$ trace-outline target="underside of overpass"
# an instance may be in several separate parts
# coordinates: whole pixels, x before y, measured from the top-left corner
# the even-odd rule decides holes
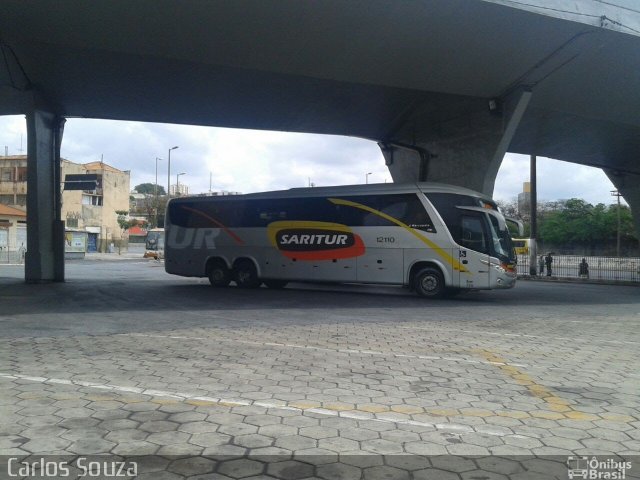
[[[596,2],[589,0],[418,0],[403,2],[389,0],[302,2],[296,0],[198,1],[157,0],[86,2],[75,0],[62,2],[6,0],[0,18],[0,114],[27,114],[29,141],[29,228],[39,235],[30,235],[26,273],[28,281],[63,280],[62,231],[59,215],[59,150],[65,117],[85,117],[347,135],[378,141],[395,182],[430,180],[461,185],[490,194],[505,151],[543,156],[603,168],[631,206],[640,227],[640,54],[640,12],[631,0]]]

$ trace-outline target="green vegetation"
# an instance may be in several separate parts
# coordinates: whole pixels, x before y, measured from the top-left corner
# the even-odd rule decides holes
[[[123,231],[124,232],[135,226],[139,224],[138,220],[128,218],[129,212],[125,210],[119,210],[115,212],[118,216],[117,220],[118,224]]]
[[[134,187],[134,190],[141,194],[146,194],[155,195],[155,190],[156,186],[152,183],[143,183]],[[159,196],[167,194],[163,186],[159,185],[157,187],[157,193]]]
[[[617,234],[617,204],[607,206],[603,204],[593,205],[581,199],[573,198],[572,199],[553,202],[541,202],[538,207],[538,240],[546,245],[555,246],[577,247],[591,251],[606,248],[610,250],[615,250]],[[620,222],[621,248],[625,250],[638,248],[638,239],[635,232],[631,211],[628,206],[620,205]],[[501,205],[508,215],[513,215],[515,204],[513,202]],[[530,225],[528,219],[525,219],[525,237],[530,236]]]

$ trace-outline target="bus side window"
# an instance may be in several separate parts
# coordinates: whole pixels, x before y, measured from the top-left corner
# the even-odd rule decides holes
[[[475,251],[483,253],[487,253],[488,251],[483,225],[481,217],[462,215],[461,218],[461,232],[460,245]]]

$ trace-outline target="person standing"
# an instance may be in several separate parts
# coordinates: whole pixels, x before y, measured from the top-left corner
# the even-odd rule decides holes
[[[579,277],[582,278],[589,278],[589,266],[584,257],[579,265]]]
[[[552,268],[553,258],[550,252],[549,252],[545,258],[545,262],[547,271],[546,276],[551,276],[552,274]]]
[[[544,273],[545,262],[544,255],[540,255],[538,263],[539,267],[539,275],[543,275]]]

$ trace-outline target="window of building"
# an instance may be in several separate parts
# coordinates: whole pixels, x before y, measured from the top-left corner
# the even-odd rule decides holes
[[[103,197],[98,195],[94,195],[84,194],[82,196],[82,205],[102,206],[103,204]]]
[[[16,181],[21,182],[27,181],[27,167],[18,167],[17,170],[17,176]]]

